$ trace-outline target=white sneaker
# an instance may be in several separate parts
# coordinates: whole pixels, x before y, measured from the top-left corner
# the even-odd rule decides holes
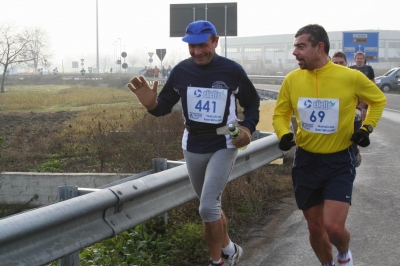
[[[353,263],[352,254],[350,250],[348,250],[347,254],[344,256],[343,257],[338,255],[337,259],[338,261],[339,266],[353,266]]]
[[[359,167],[360,166],[362,161],[362,158],[359,152],[356,156],[356,161],[355,159],[356,162],[355,167]]]
[[[240,246],[235,243],[234,244],[235,248],[235,252],[234,254],[230,256],[223,254],[223,257],[224,265],[229,266],[233,266],[238,264],[240,259],[241,258],[243,254],[243,250]]]

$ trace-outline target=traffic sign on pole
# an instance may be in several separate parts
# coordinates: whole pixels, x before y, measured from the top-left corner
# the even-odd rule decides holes
[[[355,53],[359,52],[363,52],[365,55],[365,59],[369,62],[379,62],[379,32],[343,32],[343,51],[346,55],[348,62],[354,62],[354,57]]]
[[[156,53],[160,60],[161,61],[163,61],[163,59],[166,54],[166,49],[156,49]]]

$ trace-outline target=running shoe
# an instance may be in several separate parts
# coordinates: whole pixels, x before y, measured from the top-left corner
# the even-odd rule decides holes
[[[219,261],[221,262],[216,264],[214,263],[210,260],[210,262],[209,266],[219,266],[224,265],[224,264],[223,260]]]
[[[338,254],[338,262],[339,266],[353,266],[353,263],[352,254],[350,250],[348,250],[347,254],[344,256],[342,256]]]
[[[233,266],[238,264],[240,259],[241,258],[243,254],[243,250],[240,246],[235,243],[234,244],[235,248],[235,252],[234,254],[230,256],[223,254],[222,256],[225,263],[224,265],[229,266]]]
[[[359,167],[361,165],[362,159],[361,155],[359,152],[356,156],[356,162],[355,167]]]

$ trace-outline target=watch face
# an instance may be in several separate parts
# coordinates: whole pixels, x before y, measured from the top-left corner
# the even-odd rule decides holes
[[[372,134],[373,129],[371,125],[364,125],[364,126],[370,134],[371,132]]]

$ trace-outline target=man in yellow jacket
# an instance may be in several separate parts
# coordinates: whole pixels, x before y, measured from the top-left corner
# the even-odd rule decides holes
[[[345,225],[350,205],[355,175],[355,152],[352,147],[353,142],[364,148],[370,144],[369,136],[378,123],[386,103],[386,98],[379,88],[362,73],[333,63],[329,59],[329,38],[324,28],[316,24],[312,24],[299,29],[295,36],[293,54],[298,62],[300,68],[289,73],[284,80],[278,96],[273,118],[273,124],[277,135],[280,141],[279,148],[286,151],[297,144],[292,171],[292,177],[296,201],[298,206],[302,211],[307,221],[310,235],[310,243],[322,266],[334,266],[332,244],[338,249],[337,260],[340,266],[353,266],[352,255],[349,248],[350,234]],[[370,107],[367,115],[360,129],[354,131],[354,118],[358,98],[367,103]],[[289,127],[290,121],[294,111],[298,126],[296,140]]]

